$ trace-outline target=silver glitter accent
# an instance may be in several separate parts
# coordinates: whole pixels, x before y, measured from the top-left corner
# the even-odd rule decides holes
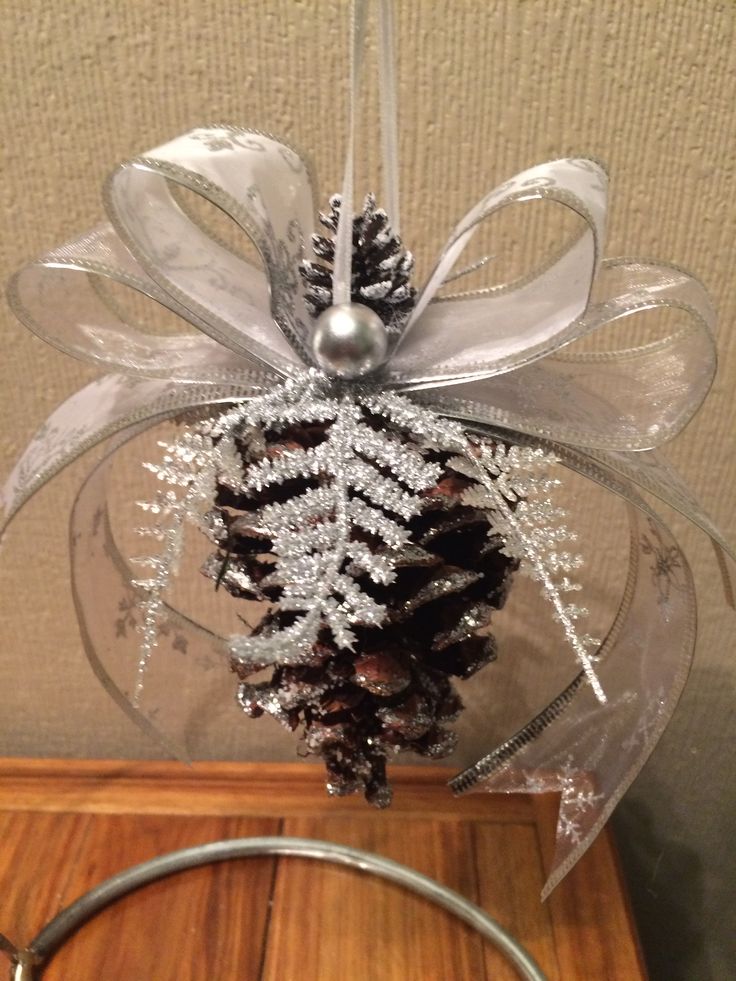
[[[563,547],[576,537],[563,524],[564,513],[548,496],[559,482],[548,475],[555,457],[538,449],[471,440],[460,425],[405,397],[361,383],[336,382],[313,368],[269,391],[203,421],[172,445],[164,444],[163,462],[146,466],[170,487],[142,506],[158,519],[153,535],[164,544],[162,555],[141,560],[151,574],[135,582],[144,595],[141,651],[136,699],[140,693],[145,667],[158,638],[164,591],[175,573],[183,549],[184,525],[193,523],[215,540],[224,532],[211,512],[220,483],[240,494],[256,494],[296,479],[309,484],[287,500],[271,503],[248,515],[249,528],[272,543],[273,571],[255,587],[236,557],[221,572],[227,583],[260,596],[264,587],[280,587],[279,610],[298,614],[287,628],[268,623],[258,634],[230,637],[230,650],[235,662],[251,666],[312,664],[320,631],[329,629],[338,648],[353,650],[356,626],[381,626],[387,610],[363,590],[359,581],[366,575],[376,584],[389,585],[410,551],[421,547],[412,540],[407,523],[431,502],[422,494],[436,485],[443,468],[426,457],[429,450],[454,454],[445,466],[471,480],[462,502],[486,513],[491,541],[501,540],[504,554],[523,560],[528,574],[537,579],[600,701],[606,701],[586,650],[596,642],[576,631],[573,623],[588,612],[578,604],[563,601],[562,595],[580,589],[568,576],[582,561]],[[326,424],[324,440],[316,446],[284,449],[275,456],[267,455],[263,432],[311,423]],[[408,599],[403,613],[476,580],[478,574],[460,570],[432,582]],[[484,604],[480,603],[440,640],[443,647],[468,637],[484,623]],[[260,706],[288,723],[283,703]],[[252,448],[255,462],[243,468],[243,446]],[[366,532],[378,540],[378,546],[360,540]]]
[[[245,563],[235,556],[231,555],[224,560],[220,559],[215,555],[211,555],[205,560],[201,571],[208,577],[223,585],[232,587],[246,593],[257,599],[265,599],[260,585],[254,581],[247,571]]]
[[[405,738],[413,740],[418,739],[428,731],[433,723],[433,716],[427,711],[425,703],[421,703],[410,711],[402,711],[401,707],[383,706],[378,708],[376,714],[386,728],[396,728]]]
[[[357,580],[365,574],[375,583],[387,585],[395,578],[395,566],[410,537],[405,523],[420,512],[424,504],[421,493],[435,485],[441,473],[440,465],[426,461],[420,450],[400,441],[391,431],[378,430],[369,425],[366,412],[387,415],[406,402],[406,413],[412,415],[410,402],[394,395],[384,412],[380,404],[367,405],[361,387],[334,387],[314,371],[246,404],[228,420],[226,426],[267,426],[279,430],[294,421],[331,420],[323,442],[315,447],[287,449],[274,458],[265,457],[249,467],[243,481],[244,492],[258,492],[294,479],[314,478],[320,482],[285,501],[266,505],[253,516],[254,527],[271,541],[276,561],[273,574],[261,585],[279,584],[282,589],[279,606],[282,611],[301,614],[292,625],[267,635],[231,637],[231,652],[236,659],[264,665],[309,663],[320,631],[328,626],[338,647],[352,649],[355,642],[354,625],[380,626],[386,609],[363,591]],[[384,547],[374,550],[352,533],[358,527],[380,538]],[[424,418],[436,419],[424,410],[418,412]]]
[[[527,777],[525,789],[532,793],[557,792],[561,794],[558,822],[558,834],[576,846],[582,840],[585,817],[588,812],[599,807],[605,795],[596,792],[591,784],[581,780],[580,768],[574,764],[572,756],[568,755],[556,773],[544,775],[531,774]]]
[[[202,529],[213,543],[219,544],[227,539],[227,527],[223,518],[221,511],[213,508],[204,514],[202,518]],[[144,534],[149,529],[141,529]],[[157,531],[157,529],[151,529],[151,531]]]
[[[459,738],[456,732],[449,730],[445,730],[422,749],[422,755],[430,758],[439,759],[447,757],[455,750]]]
[[[408,566],[416,568],[421,566],[426,567],[437,566],[442,560],[438,555],[428,552],[417,544],[411,543],[407,543],[397,554],[395,558],[396,567]]]
[[[443,577],[433,579],[415,592],[401,607],[397,612],[396,618],[401,619],[427,603],[452,593],[459,592],[481,579],[481,574],[470,570],[458,569]]]
[[[432,651],[440,651],[454,644],[473,636],[476,631],[487,624],[493,611],[493,607],[481,601],[469,608],[458,619],[451,629],[437,634],[433,640]]]
[[[587,615],[588,610],[576,604],[564,602],[562,594],[579,588],[566,577],[556,578],[559,572],[567,573],[580,565],[579,557],[558,551],[559,544],[578,538],[562,523],[567,513],[544,495],[560,482],[547,476],[548,469],[557,462],[556,457],[539,449],[499,444],[476,443],[469,445],[463,456],[450,461],[451,467],[483,486],[469,488],[464,495],[465,501],[473,506],[484,508],[489,516],[490,534],[499,534],[505,542],[503,553],[523,560],[522,570],[540,583],[545,597],[553,607],[554,618],[561,623],[567,640],[576,655],[599,702],[605,704],[607,699],[595,671],[589,649],[593,647],[593,637],[576,632],[575,621]]]
[[[210,508],[215,498],[217,478],[221,469],[231,474],[231,461],[224,457],[219,445],[215,446],[209,436],[187,430],[175,444],[158,443],[165,451],[162,464],[145,464],[146,469],[154,473],[159,480],[185,490],[180,498],[172,489],[158,493],[152,502],[139,502],[140,507],[159,518],[156,537],[163,542],[163,550],[159,556],[132,559],[140,566],[149,570],[149,575],[131,581],[142,594],[140,605],[143,620],[138,627],[142,635],[133,703],[138,705],[142,692],[145,672],[154,648],[158,645],[161,621],[165,608],[163,596],[177,570],[183,552],[185,525],[190,522],[200,523],[203,508]]]
[[[428,408],[419,405],[404,396],[398,395],[390,391],[376,392],[368,391],[360,398],[361,404],[376,414],[387,418],[401,430],[423,438],[425,445],[449,451],[464,452],[468,442],[468,438],[460,424],[440,416]]]

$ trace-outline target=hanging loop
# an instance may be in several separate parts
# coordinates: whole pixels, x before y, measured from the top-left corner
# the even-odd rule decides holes
[[[365,49],[368,1],[364,0],[353,0],[351,17],[351,49],[349,124],[339,217],[335,241],[335,256],[333,276],[333,301],[335,305],[351,302],[352,270],[352,237],[354,206],[355,146],[361,99],[361,78]],[[380,124],[382,144],[382,162],[385,203],[394,231],[399,231],[398,137],[394,45],[393,0],[378,0],[378,55],[377,64],[380,98]]]

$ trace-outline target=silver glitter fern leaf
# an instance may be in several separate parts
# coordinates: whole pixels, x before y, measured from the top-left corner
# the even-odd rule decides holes
[[[159,443],[165,452],[161,464],[143,464],[169,487],[158,492],[152,501],[139,503],[140,507],[156,519],[154,526],[138,529],[141,534],[151,535],[163,544],[162,551],[156,556],[133,558],[134,562],[148,572],[131,582],[141,592],[142,635],[136,684],[133,700],[136,705],[142,693],[145,671],[149,660],[158,642],[160,625],[166,610],[164,594],[176,574],[184,549],[186,524],[200,522],[203,509],[210,504],[214,496],[218,477],[237,482],[237,465],[233,457],[233,447],[226,441],[217,447],[206,434],[187,431],[175,444]]]
[[[297,614],[293,624],[269,633],[232,638],[232,655],[247,664],[302,663],[311,660],[321,630],[328,627],[338,647],[350,649],[355,645],[354,626],[380,626],[386,610],[361,588],[359,579],[366,574],[375,584],[388,585],[394,580],[397,557],[411,538],[405,524],[423,508],[421,493],[437,483],[441,467],[425,460],[419,448],[399,439],[387,428],[376,428],[370,424],[370,413],[387,416],[377,404],[361,397],[360,390],[326,395],[319,380],[313,376],[240,406],[235,426],[283,429],[293,422],[330,422],[324,441],[315,447],[287,449],[274,458],[266,457],[248,467],[241,490],[246,495],[305,478],[319,481],[286,500],[269,503],[254,514],[253,530],[271,541],[276,564],[270,580],[281,586],[280,611]],[[377,550],[365,543],[365,533],[380,540]]]
[[[566,512],[547,495],[560,481],[549,476],[549,469],[557,463],[556,457],[539,449],[478,442],[470,445],[463,455],[453,459],[450,466],[476,482],[464,495],[466,503],[483,508],[489,516],[489,534],[499,534],[504,542],[504,552],[521,560],[521,570],[540,583],[543,594],[552,606],[554,618],[562,625],[566,638],[576,655],[598,699],[603,703],[606,699],[589,651],[599,643],[587,634],[579,635],[574,622],[588,615],[587,609],[564,599],[565,594],[578,591],[581,587],[566,575],[582,564],[582,556],[564,550],[564,544],[577,541],[577,535],[565,525]]]

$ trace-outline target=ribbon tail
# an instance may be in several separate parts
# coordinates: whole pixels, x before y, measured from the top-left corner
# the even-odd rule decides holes
[[[736,552],[701,506],[681,476],[660,451],[652,450],[640,453],[609,452],[596,450],[587,452],[588,456],[621,475],[677,511],[707,534],[720,549],[736,563]]]
[[[0,502],[4,510],[4,519],[0,527],[1,534],[26,502],[52,478],[90,449],[116,433],[141,423],[151,426],[184,410],[198,406],[241,399],[253,394],[266,384],[272,384],[275,376],[254,371],[248,380],[238,384],[215,385],[165,381],[157,379],[134,379],[120,375],[104,376],[74,394],[53,412],[31,441],[8,478],[0,494]]]
[[[140,648],[139,630],[141,594],[133,585],[133,575],[115,541],[106,496],[106,479],[118,447],[147,428],[145,423],[122,433],[85,481],[76,498],[70,520],[70,551],[72,592],[85,653],[96,677],[125,714],[174,757],[188,763],[192,755],[191,736],[202,733],[201,719],[221,715],[221,706],[236,700],[227,693],[228,672],[220,670],[227,661],[227,642],[165,603],[161,613],[158,654],[149,667],[141,696],[133,703]],[[175,679],[178,697],[171,698],[171,686]]]
[[[606,640],[596,655],[597,671],[609,698],[607,705],[597,702],[589,686],[582,683],[582,674],[524,728],[452,781],[455,791],[560,793],[556,852],[542,898],[546,897],[588,848],[652,752],[677,703],[689,671],[694,650],[696,623],[694,586],[687,562],[667,527],[647,511],[629,505],[630,549],[628,576],[619,611]]]
[[[711,540],[722,579],[725,598],[730,606],[736,610],[736,599],[733,581],[727,559],[736,564],[736,552],[701,506],[680,475],[659,451],[653,450],[634,454],[619,452],[588,451],[588,456],[610,470],[616,472],[674,509],[707,534]]]

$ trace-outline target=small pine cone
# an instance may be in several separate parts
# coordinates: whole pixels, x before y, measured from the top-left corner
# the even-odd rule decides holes
[[[391,229],[389,218],[383,209],[377,208],[374,194],[367,194],[362,212],[353,218],[352,288],[351,292],[352,301],[367,306],[376,312],[391,333],[398,331],[413,308],[416,292],[410,281],[414,263],[413,255],[404,249],[400,239]],[[335,235],[339,218],[341,202],[340,195],[334,195],[329,199],[330,213],[320,213],[320,221],[331,235],[313,234],[312,239],[313,250],[319,261],[302,260],[300,270],[305,289],[305,301],[309,312],[315,319],[333,303],[333,267],[335,255]]]
[[[363,576],[359,585],[387,610],[380,627],[354,627],[357,641],[352,651],[338,648],[329,629],[322,630],[308,665],[272,666],[268,680],[250,681],[264,665],[232,663],[240,679],[239,702],[246,714],[254,718],[269,714],[291,730],[301,730],[306,753],[321,756],[326,766],[328,791],[336,796],[362,791],[368,801],[380,807],[389,805],[392,793],[386,777],[386,761],[403,750],[442,759],[453,751],[457,737],[450,727],[463,708],[452,678],[468,679],[497,656],[493,637],[480,629],[488,626],[493,611],[503,605],[517,561],[503,554],[501,540],[488,534],[487,514],[463,503],[463,494],[473,482],[448,469],[449,454],[428,450],[428,457],[441,465],[441,475],[435,487],[424,493],[424,507],[408,524],[412,538],[399,557],[394,582],[379,586]],[[257,534],[252,516],[262,506],[304,491],[307,477],[245,497],[220,483],[214,509],[207,515],[206,532],[217,548],[202,568],[205,574],[238,598],[263,601],[265,610],[254,632],[262,635],[289,627],[296,615],[278,608],[283,584],[278,580],[270,542]],[[295,446],[314,447],[324,439],[328,424],[295,424],[280,432],[267,432],[263,441],[244,441],[238,446],[246,466],[266,456],[273,458]],[[377,553],[383,546],[366,532],[360,537]]]

